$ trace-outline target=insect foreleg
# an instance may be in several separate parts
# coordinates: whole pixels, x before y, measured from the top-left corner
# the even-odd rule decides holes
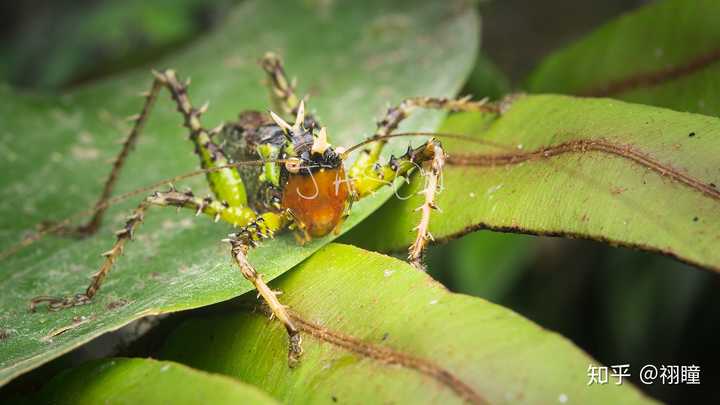
[[[389,108],[383,118],[378,121],[376,130],[371,139],[389,135],[398,128],[401,122],[409,116],[413,110],[420,108],[444,110],[450,112],[462,112],[475,111],[499,113],[500,109],[496,104],[490,103],[486,100],[474,101],[468,97],[457,99],[426,97],[416,97],[403,100],[398,106]],[[361,177],[366,173],[374,171],[387,140],[379,139],[361,152],[357,159],[348,172],[351,177]]]
[[[445,154],[439,141],[432,139],[417,148],[408,148],[407,152],[399,158],[392,157],[386,165],[376,165],[370,170],[361,173],[360,177],[349,177],[358,198],[366,196],[385,185],[392,184],[397,177],[407,177],[413,169],[418,168],[425,173],[426,181],[424,189],[419,193],[425,196],[423,204],[417,210],[421,211],[421,218],[419,224],[415,229],[417,233],[416,239],[409,249],[408,259],[415,267],[422,269],[421,257],[428,240],[432,238],[428,230],[431,210],[436,209],[435,197],[440,187],[440,179],[445,161]],[[426,162],[430,162],[428,171],[422,170],[422,165]]]

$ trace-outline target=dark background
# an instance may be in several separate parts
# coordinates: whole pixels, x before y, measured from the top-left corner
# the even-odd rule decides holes
[[[661,256],[606,246],[596,242],[492,233],[480,231],[445,245],[431,248],[428,257],[430,273],[452,290],[479,296],[515,310],[546,328],[559,332],[604,364],[630,364],[633,382],[649,395],[669,403],[718,403],[720,396],[712,385],[718,381],[719,367],[712,362],[718,351],[713,334],[716,320],[720,318],[720,276]],[[0,5],[0,79],[27,90],[56,91],[143,64],[186,44],[199,34],[221,22],[224,11],[242,0],[160,0],[149,2],[134,0],[3,1]],[[481,59],[464,92],[496,98],[507,92],[523,90],[523,79],[544,56],[578,38],[608,20],[649,2],[645,0],[546,0],[499,0],[478,2],[483,21]],[[644,364],[701,366],[701,386],[641,385],[636,376]],[[43,369],[52,370],[84,356],[70,356]],[[484,78],[490,70],[493,82]]]

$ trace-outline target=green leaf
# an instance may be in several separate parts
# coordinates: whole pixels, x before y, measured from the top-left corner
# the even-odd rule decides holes
[[[201,0],[158,0],[151,2],[140,0],[128,0],[120,2],[106,2],[89,5],[64,3],[50,4],[18,32],[8,46],[0,48],[0,58],[8,62],[0,68],[0,72],[8,81],[35,88],[54,87],[93,77],[104,71],[118,72],[129,66],[135,66],[159,52],[166,52],[190,39],[202,29],[213,12],[223,12],[230,8],[226,0],[216,1],[209,5]]]
[[[554,92],[583,95],[606,96],[636,102],[667,107],[682,111],[696,112],[716,116],[720,110],[720,27],[717,20],[720,10],[720,2],[713,0],[700,0],[689,2],[681,0],[669,0],[654,2],[607,24],[584,38],[546,58],[530,77],[527,89],[532,92]]]
[[[227,377],[205,373],[177,363],[147,359],[135,359],[117,358],[94,361],[64,372],[54,378],[45,386],[35,399],[37,403],[68,404],[168,404],[196,404],[200,403],[229,404],[249,403],[254,404],[276,404],[272,397],[255,387]]]
[[[312,95],[310,107],[328,128],[333,145],[350,145],[373,131],[376,118],[388,104],[419,94],[452,96],[460,87],[473,62],[477,36],[477,16],[461,3],[413,2],[298,2],[246,2],[231,14],[221,28],[175,56],[153,65],[175,68],[182,77],[193,76],[190,97],[197,105],[212,99],[211,109],[202,117],[207,128],[235,118],[240,110],[269,108],[263,76],[255,61],[271,49],[284,56],[289,73],[299,78],[300,90]],[[184,213],[152,211],[92,304],[56,313],[26,311],[29,300],[37,295],[62,295],[82,292],[101,261],[99,254],[110,247],[114,239],[112,231],[118,228],[139,198],[113,208],[98,235],[81,241],[48,237],[0,263],[0,327],[3,338],[0,348],[0,384],[90,340],[142,316],[197,307],[226,300],[249,290],[251,286],[231,264],[227,245],[220,242],[232,228]],[[92,205],[110,168],[104,161],[118,152],[116,141],[127,134],[127,125],[122,118],[138,112],[142,101],[136,94],[147,89],[152,79],[147,68],[60,96],[20,95],[0,86],[0,123],[0,168],[4,174],[0,180],[0,251],[18,242],[27,231],[43,220],[64,218]],[[179,118],[167,95],[163,94],[135,153],[131,155],[119,183],[118,192],[128,191],[199,167]],[[334,234],[301,247],[287,234],[251,252],[250,259],[267,280],[276,277],[334,238]],[[345,230],[359,222],[390,195],[389,190],[354,206]],[[431,129],[438,123],[439,115],[419,114],[407,127]],[[200,177],[187,182],[199,194],[208,189]]]
[[[477,231],[448,243],[448,249],[441,249],[438,253],[434,250],[430,251],[427,260],[428,268],[432,276],[454,291],[484,298],[493,302],[497,302],[505,296],[522,275],[523,271],[532,260],[534,251],[538,250],[536,244],[539,240],[531,236],[487,231]],[[452,272],[443,272],[446,267],[453,268]],[[449,278],[447,284],[443,278]],[[438,270],[438,274],[433,273]]]
[[[202,369],[229,375],[260,387],[281,401],[296,403],[346,402],[360,398],[366,403],[402,402],[407,403],[563,403],[643,403],[651,402],[627,382],[623,385],[587,386],[587,366],[597,363],[561,336],[543,329],[515,313],[481,299],[448,292],[444,287],[402,261],[346,245],[331,244],[276,281],[272,287],[282,289],[302,328],[305,353],[298,368],[288,369],[286,359],[287,339],[281,324],[269,321],[262,312],[251,311],[255,298],[248,293],[249,307],[242,304],[223,314],[207,315],[187,321],[170,336],[161,356]]]
[[[500,99],[510,92],[511,88],[509,80],[503,72],[491,61],[487,55],[479,53],[476,59],[473,70],[471,72],[463,89],[463,94],[469,94],[479,99],[486,97],[492,99]]]
[[[491,147],[460,141],[445,140],[451,159],[467,156],[486,158],[484,166],[448,166],[445,171],[445,188],[437,200],[442,212],[434,212],[429,231],[440,241],[483,228],[505,231],[586,238],[663,253],[693,264],[718,271],[720,267],[720,170],[716,154],[720,147],[720,119],[606,99],[581,99],[562,96],[528,96],[517,99],[503,116],[495,120],[479,114],[457,114],[447,120],[441,131],[471,134],[502,147]],[[343,239],[373,250],[400,250],[411,243],[419,215],[402,215],[422,203],[420,195],[406,200],[392,199]],[[500,155],[516,158],[514,163],[493,166],[490,157]],[[409,187],[398,191],[402,195],[409,195],[420,189],[422,179],[416,179]],[[613,154],[596,150],[609,145],[617,149]],[[563,145],[570,145],[569,153],[553,154]],[[632,158],[645,158],[655,163],[640,163]],[[591,141],[597,142],[595,150],[588,145]],[[545,158],[542,148],[550,155]]]

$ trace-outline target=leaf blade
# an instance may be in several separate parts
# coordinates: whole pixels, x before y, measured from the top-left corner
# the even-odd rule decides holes
[[[711,0],[696,1],[691,4],[676,0],[669,0],[650,4],[612,21],[571,45],[550,55],[535,70],[528,80],[528,90],[538,93],[556,92],[569,94],[612,97],[635,102],[667,107],[673,109],[715,115],[720,108],[720,100],[717,96],[720,83],[717,79],[720,69],[720,31],[714,17],[720,12],[719,4]]]
[[[125,404],[136,403],[159,404],[176,403],[191,404],[202,403],[235,404],[240,403],[277,404],[270,396],[253,386],[236,380],[195,370],[183,365],[172,362],[133,358],[117,358],[93,361],[63,372],[51,380],[34,399],[42,403],[67,404]]]
[[[348,144],[369,133],[384,102],[419,93],[452,96],[471,67],[477,23],[474,13],[461,13],[447,5],[381,2],[359,5],[349,12],[336,3],[325,7],[298,1],[282,3],[246,2],[227,18],[225,26],[182,52],[156,64],[175,67],[183,77],[192,76],[191,99],[199,106],[206,98],[215,102],[202,120],[209,127],[246,109],[267,109],[267,92],[255,60],[271,49],[284,55],[290,73],[299,76],[301,91],[317,93],[311,102],[335,144]],[[35,296],[72,294],[83,289],[99,264],[98,254],[111,245],[111,232],[136,202],[127,202],[111,209],[108,221],[97,237],[76,241],[50,237],[0,264],[0,287],[4,291],[0,303],[4,311],[0,326],[7,334],[0,349],[0,384],[93,338],[142,316],[197,307],[229,299],[252,288],[229,263],[227,247],[218,242],[231,229],[202,220],[190,222],[173,219],[168,212],[149,215],[135,242],[118,263],[93,305],[74,308],[58,313],[27,314],[27,301]],[[0,114],[7,123],[2,132],[3,172],[10,175],[0,178],[2,196],[0,246],[5,249],[41,220],[65,217],[93,204],[108,168],[102,161],[117,152],[116,138],[124,135],[127,130],[120,117],[136,113],[142,102],[135,95],[149,85],[151,76],[144,70],[93,84],[63,96],[17,95],[7,88],[0,88],[3,97],[14,101],[0,105]],[[164,94],[118,185],[121,192],[196,168],[198,163],[183,138],[179,118]],[[297,246],[288,234],[252,252],[250,259],[269,280],[283,272],[335,237],[330,236],[303,247]],[[388,192],[358,204],[345,229],[354,225],[389,196]],[[414,128],[433,127],[439,116],[421,115],[409,125]],[[188,182],[198,194],[204,189],[202,180]],[[438,80],[417,81],[418,73]],[[22,215],[18,215],[16,201],[23,201]],[[270,31],[267,27],[284,27],[287,31]],[[305,24],[317,27],[306,33]],[[435,40],[429,47],[428,34]],[[424,66],[420,73],[412,67]]]
[[[449,118],[441,132],[457,132],[470,134],[504,146],[498,150],[446,141],[450,155],[468,153],[482,156],[522,154],[568,143],[604,140],[620,148],[641,152],[662,166],[653,170],[624,156],[596,151],[581,151],[525,161],[518,159],[515,164],[478,167],[448,167],[445,174],[446,192],[439,197],[438,205],[446,212],[435,215],[431,222],[430,232],[438,239],[451,238],[481,228],[515,232],[589,238],[664,253],[712,270],[720,270],[720,256],[715,248],[720,237],[718,222],[720,211],[716,190],[720,177],[712,155],[720,126],[716,118],[605,99],[584,99],[544,95],[519,98],[506,114],[488,125],[487,118],[475,114],[457,115]],[[419,205],[419,199],[414,197],[404,201],[392,200],[342,239],[375,250],[398,250],[411,243],[415,217],[398,214]],[[672,179],[668,172],[678,172],[695,180],[708,190],[699,190]],[[401,193],[408,196],[420,187],[420,179]],[[384,231],[373,238],[363,236],[382,224]]]
[[[645,403],[651,401],[630,385],[587,386],[587,367],[594,361],[562,337],[543,329],[512,312],[481,299],[448,292],[444,287],[402,261],[346,245],[330,244],[273,284],[274,288],[281,288],[287,300],[303,320],[305,354],[299,367],[290,371],[286,365],[286,339],[283,328],[243,306],[228,309],[228,313],[199,317],[180,326],[168,340],[162,356],[210,371],[231,375],[259,386],[281,401],[312,402],[362,398],[367,402],[408,401],[443,403],[481,402],[494,403],[553,403],[563,398],[582,403]]]

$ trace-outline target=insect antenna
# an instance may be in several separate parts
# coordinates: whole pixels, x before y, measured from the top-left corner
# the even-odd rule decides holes
[[[157,181],[151,184],[110,198],[102,203],[97,205],[92,208],[78,212],[62,220],[54,222],[50,225],[42,223],[36,225],[35,229],[42,228],[27,236],[21,241],[12,245],[0,252],[0,261],[4,260],[40,240],[46,235],[57,233],[74,221],[84,217],[92,215],[99,210],[118,204],[140,194],[149,193],[164,185],[171,185],[180,181],[197,176],[218,171],[229,168],[244,166],[260,166],[266,163],[285,163],[286,159],[274,159],[270,160],[256,160],[237,162],[210,168],[200,169]]]
[[[403,137],[426,137],[428,136],[442,138],[455,139],[502,149],[512,150],[513,148],[507,145],[494,142],[463,134],[455,133],[429,132],[419,132],[399,132],[386,135],[374,136],[367,139],[344,150],[341,154],[341,158],[345,160],[349,154],[359,149],[368,144],[387,139]]]
[[[479,144],[502,150],[501,152],[487,153],[452,153],[446,157],[446,165],[451,166],[496,167],[511,166],[530,161],[542,161],[559,171],[566,173],[595,189],[611,195],[640,215],[654,223],[669,234],[673,234],[672,226],[661,216],[653,214],[646,205],[627,196],[620,196],[610,187],[599,180],[568,165],[563,164],[552,159],[565,154],[595,152],[617,157],[642,167],[702,194],[710,199],[720,202],[720,190],[666,164],[629,145],[620,144],[603,138],[574,140],[526,151],[520,150],[516,147],[458,133],[426,132],[399,132],[391,134],[371,137],[345,150],[340,156],[345,160],[350,153],[370,143],[391,138],[420,136],[453,139]]]

